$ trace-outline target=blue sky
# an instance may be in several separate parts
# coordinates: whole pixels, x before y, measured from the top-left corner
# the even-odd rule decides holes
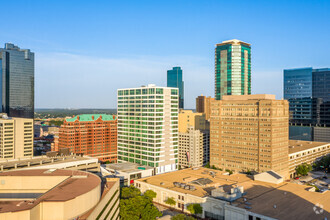
[[[0,32],[0,45],[3,46],[5,42],[11,42],[23,48],[28,48],[35,52],[36,59],[35,86],[35,103],[37,108],[116,108],[116,89],[127,88],[148,84],[166,85],[166,71],[174,66],[181,66],[184,74],[185,88],[185,107],[195,108],[195,97],[201,94],[214,96],[214,44],[230,39],[238,39],[252,44],[252,93],[265,93],[276,94],[277,98],[282,98],[282,77],[284,68],[311,67],[315,68],[330,67],[330,1],[294,1],[182,1],[73,1],[45,1],[39,0],[30,1],[0,0],[1,9]]]

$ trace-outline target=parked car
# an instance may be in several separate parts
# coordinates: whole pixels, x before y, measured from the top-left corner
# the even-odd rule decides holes
[[[298,180],[299,178],[300,177],[295,177],[294,179]]]

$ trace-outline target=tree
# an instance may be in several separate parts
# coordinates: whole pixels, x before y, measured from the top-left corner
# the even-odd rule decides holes
[[[139,195],[141,195],[141,191],[137,188],[135,188],[135,187],[131,185],[130,187],[126,187],[122,188],[121,193],[121,199],[126,199],[135,197]]]
[[[208,161],[207,164],[203,167],[207,168],[210,168],[210,163]]]
[[[166,201],[165,199],[165,203],[171,206],[173,206],[177,203],[176,202],[173,197],[169,197],[169,199],[168,197]]]
[[[157,194],[157,193],[152,190],[148,190],[144,193],[144,197],[145,196],[152,200],[155,198],[156,198]]]
[[[197,204],[190,204],[187,206],[187,210],[192,214],[201,214],[203,213],[203,209],[201,205],[196,203]]]
[[[312,166],[310,164],[304,163],[302,164],[297,166],[296,169],[295,169],[298,176],[304,176],[308,175],[308,171],[309,173],[312,169]]]
[[[324,156],[319,160],[315,162],[313,166],[315,169],[327,172],[330,172],[330,154],[326,156]]]
[[[172,215],[171,220],[196,220],[196,219],[190,216],[186,216],[185,214],[179,214],[174,216],[173,217]]]
[[[141,191],[133,186],[130,187],[128,187],[122,188],[121,192],[120,209],[120,218],[123,220],[138,220],[140,219],[153,220],[157,218],[162,216],[162,213],[153,205],[151,197],[157,194],[151,190],[146,194],[150,196],[150,197],[145,196],[146,195],[141,195]]]

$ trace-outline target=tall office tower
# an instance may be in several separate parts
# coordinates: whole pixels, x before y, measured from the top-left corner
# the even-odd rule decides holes
[[[5,113],[1,114],[0,123],[0,158],[9,159],[13,159],[29,157],[33,157],[33,139],[34,135],[33,128],[33,119],[23,118],[12,118],[8,117]]]
[[[246,95],[251,94],[251,45],[235,39],[233,40],[224,41],[221,43],[216,45],[215,52],[215,96],[216,100],[221,100],[223,95]]]
[[[177,169],[178,143],[178,88],[160,87],[151,84],[140,88],[118,89],[118,104],[117,108],[118,116],[118,161],[122,163],[126,161],[149,166],[156,168],[156,173],[162,173],[172,171]]]
[[[237,171],[253,171],[262,172],[272,170],[286,177],[288,176],[288,131],[289,109],[287,100],[275,100],[275,95],[241,95],[237,96],[223,96],[221,100],[211,102],[210,155],[210,164],[223,169],[227,169]]]
[[[184,88],[183,75],[181,67],[173,67],[173,69],[167,71],[167,87],[174,87],[179,89],[179,108],[182,109],[184,108]]]
[[[0,101],[2,104],[2,112],[7,113],[9,117],[34,118],[34,54],[27,49],[21,49],[13,44],[6,43],[4,48],[0,48],[0,66],[1,90]]]
[[[76,153],[82,153],[89,156],[97,158],[102,161],[108,161],[112,163],[117,163],[117,120],[116,116],[112,115],[100,114],[83,114],[65,120],[63,124],[60,128],[58,138],[58,149],[65,148],[70,148],[70,151]]]
[[[211,101],[215,100],[215,98],[207,97],[206,97],[202,95],[196,98],[196,112],[200,113],[204,113],[207,121],[208,119],[209,121],[210,117],[211,110],[210,105]]]
[[[205,119],[205,114],[201,113],[195,113],[190,110],[181,110],[179,113],[179,165],[181,168],[194,167],[199,167],[205,165],[209,160],[210,135],[209,126],[209,122]]]
[[[284,70],[284,98],[289,101],[290,119],[290,129],[289,131],[290,139],[312,141],[321,141],[330,142],[330,90],[329,86],[330,80],[330,69],[315,69],[311,68],[306,68],[288,69]]]

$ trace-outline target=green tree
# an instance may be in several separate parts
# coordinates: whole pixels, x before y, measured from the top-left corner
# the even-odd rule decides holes
[[[207,164],[203,167],[207,168],[210,168],[210,163],[208,161]]]
[[[172,215],[171,220],[197,220],[195,218],[190,216],[186,216],[185,214],[179,214],[174,216],[173,217]]]
[[[136,197],[136,196],[141,195],[141,191],[138,189],[131,185],[130,187],[126,187],[122,188],[121,193],[121,199],[126,199]]]
[[[144,193],[144,197],[145,196],[150,199],[153,200],[155,197],[156,199],[157,193],[152,190],[148,190]]]
[[[195,204],[190,204],[187,206],[187,210],[192,214],[201,214],[203,213],[203,209],[201,205],[197,203]]]
[[[120,209],[120,215],[121,219],[126,220],[138,220],[140,219],[153,220],[157,218],[162,216],[162,213],[153,205],[152,201],[153,200],[148,197],[144,195],[141,195],[141,191],[133,186],[130,187],[128,187],[122,188],[121,192]],[[149,197],[157,193],[153,194],[151,190],[146,194],[150,194]]]
[[[165,203],[171,206],[173,206],[177,203],[176,202],[173,197],[169,197],[169,199],[168,197],[166,201],[165,199]]]
[[[310,164],[304,163],[302,164],[297,166],[296,169],[295,169],[298,176],[304,176],[308,175],[308,171],[309,173],[312,169],[312,166]]]

